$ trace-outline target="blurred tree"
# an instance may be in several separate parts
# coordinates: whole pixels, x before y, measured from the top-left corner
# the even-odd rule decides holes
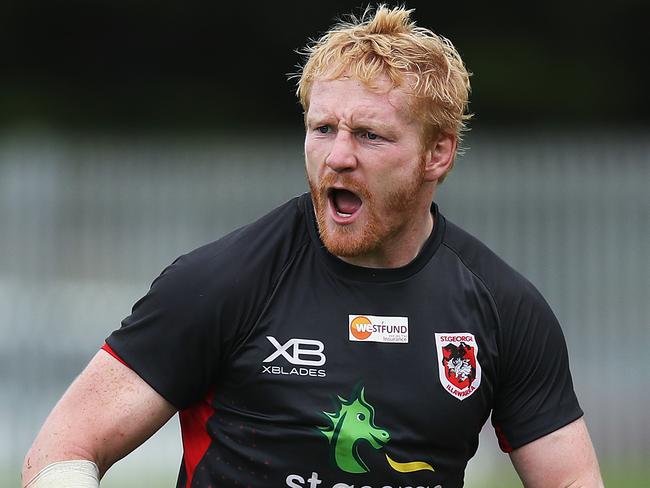
[[[244,2],[166,2],[66,1],[8,0],[0,8],[0,53],[3,59],[0,74],[0,126],[28,124],[103,130],[133,129],[180,130],[299,127],[301,110],[293,94],[294,84],[285,77],[301,61],[295,50],[328,28],[338,15],[362,11],[357,2],[331,1],[319,5],[300,1],[252,3]],[[453,40],[474,75],[471,109],[477,116],[475,124],[580,124],[649,123],[650,101],[646,88],[650,78],[644,62],[648,46],[644,32],[650,9],[647,1],[550,1],[532,4],[467,1],[461,4],[412,0],[406,6],[415,9],[414,20]]]

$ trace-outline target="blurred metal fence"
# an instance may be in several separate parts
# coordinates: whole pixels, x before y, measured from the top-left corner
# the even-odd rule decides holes
[[[164,266],[179,255],[257,217],[288,198],[305,191],[301,135],[292,133],[268,138],[112,138],[25,132],[4,135],[0,140],[0,427],[0,466],[18,473],[22,458],[42,421],[62,392]],[[492,133],[468,137],[469,148],[440,190],[437,199],[445,216],[479,237],[539,287],[562,322],[569,346],[574,379],[599,456],[607,463],[643,463],[650,458],[650,426],[646,407],[650,404],[650,191],[650,133],[612,133],[603,131],[576,133]],[[159,437],[115,470],[144,465],[173,479],[180,459],[177,425],[173,421]],[[481,459],[497,460],[493,435],[485,434],[480,452]],[[469,472],[484,473],[495,465],[479,461]]]

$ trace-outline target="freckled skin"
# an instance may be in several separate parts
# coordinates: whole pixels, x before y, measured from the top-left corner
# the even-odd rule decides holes
[[[66,392],[50,414],[27,454],[23,469],[23,484],[28,483],[39,471],[52,462],[59,461],[85,459],[91,460],[99,466],[100,476],[116,461],[134,449],[155,432],[175,413],[176,409],[160,396],[134,372],[101,349],[87,367]]]

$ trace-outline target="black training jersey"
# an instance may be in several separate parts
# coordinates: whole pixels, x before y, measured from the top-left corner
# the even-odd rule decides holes
[[[491,413],[503,450],[517,448],[565,425],[583,415],[572,387],[564,338],[552,311],[532,285],[474,238],[445,219],[433,205],[435,228],[416,260],[398,269],[371,269],[350,265],[329,254],[319,239],[309,194],[294,199],[252,224],[177,259],[153,283],[149,293],[135,304],[132,313],[107,340],[107,347],[179,410],[185,452],[177,487],[335,488],[462,487],[466,464],[477,449],[479,432]]]

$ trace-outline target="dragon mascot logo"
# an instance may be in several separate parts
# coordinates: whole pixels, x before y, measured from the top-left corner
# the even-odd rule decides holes
[[[373,406],[366,401],[363,387],[352,394],[350,401],[338,396],[338,408],[336,412],[332,413],[323,412],[328,421],[328,426],[317,428],[329,441],[331,457],[338,468],[348,473],[368,473],[369,469],[360,457],[358,446],[360,442],[367,442],[376,450],[382,449],[390,439],[390,434],[384,429],[377,427],[374,422],[375,415]],[[396,471],[404,473],[426,470],[434,471],[433,467],[425,462],[418,461],[402,463],[394,460],[385,454],[388,464]]]

